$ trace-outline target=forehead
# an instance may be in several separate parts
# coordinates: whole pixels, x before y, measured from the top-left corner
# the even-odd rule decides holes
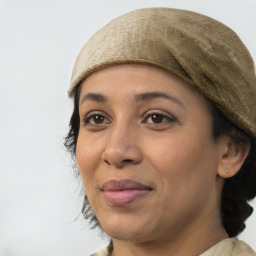
[[[118,65],[112,66],[101,69],[91,74],[82,81],[80,88],[80,104],[84,96],[89,93],[95,93],[108,96],[112,96],[116,94],[120,96],[123,94],[127,97],[147,92],[153,92],[168,93],[183,100],[195,101],[204,105],[208,108],[211,104],[197,89],[187,82],[181,79],[175,75],[168,72],[152,66],[141,64],[120,64]]]
[[[94,72],[88,76],[81,82],[80,91],[82,94],[82,91],[97,90],[108,92],[112,89],[111,88],[116,86],[116,89],[120,89],[124,90],[131,89],[135,91],[136,89],[139,90],[138,86],[144,84],[145,84],[145,89],[161,89],[162,85],[163,84],[172,86],[176,84],[181,87],[185,88],[192,93],[196,94],[201,95],[197,89],[187,82],[181,79],[175,75],[168,72],[155,67],[149,65],[139,64],[120,64],[103,68]]]

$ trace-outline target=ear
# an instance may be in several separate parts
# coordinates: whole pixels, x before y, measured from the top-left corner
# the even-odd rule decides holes
[[[218,169],[218,175],[223,178],[228,178],[232,177],[237,174],[240,169],[242,166],[245,160],[248,155],[250,148],[250,144],[247,144],[239,142],[234,141],[231,137],[224,136],[220,138],[220,159]]]

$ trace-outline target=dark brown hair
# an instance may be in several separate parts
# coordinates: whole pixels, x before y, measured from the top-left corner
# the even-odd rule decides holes
[[[222,193],[221,204],[221,214],[222,224],[230,237],[236,236],[244,230],[245,226],[245,220],[253,213],[253,209],[247,202],[256,196],[256,169],[255,146],[247,135],[240,129],[225,117],[216,107],[212,106],[213,132],[213,137],[216,141],[222,134],[231,137],[236,143],[247,144],[251,144],[251,148],[249,154],[242,167],[236,175],[231,178],[225,180]],[[79,130],[80,123],[79,112],[79,104],[78,104],[80,92],[80,86],[77,86],[74,90],[73,98],[74,100],[74,106],[73,113],[70,120],[69,127],[69,131],[65,138],[64,145],[71,154],[75,161],[76,146]],[[85,195],[82,209],[82,213],[85,219],[89,221],[93,228],[101,226],[91,208],[86,193]],[[76,175],[79,176],[79,170],[76,170]]]

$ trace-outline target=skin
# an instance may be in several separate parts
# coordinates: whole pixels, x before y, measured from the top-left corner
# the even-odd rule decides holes
[[[198,91],[186,82],[164,71],[150,66],[135,64],[125,64],[102,69],[92,74],[82,82],[79,104],[80,126],[76,154],[78,164],[89,201],[92,208],[104,231],[113,239],[114,247],[113,255],[188,255],[192,256],[200,254],[221,240],[228,237],[222,226],[219,214],[221,191],[224,179],[232,176],[239,170],[246,156],[246,149],[241,148],[229,138],[224,136],[215,141],[212,136],[212,121],[210,113],[210,104]],[[113,205],[107,201],[102,188],[105,181],[113,180],[128,179],[143,183],[152,189],[149,193],[128,204],[119,206]],[[155,96],[145,97],[140,96],[153,92]],[[155,98],[156,92],[162,95]],[[227,167],[230,171],[226,174]]]

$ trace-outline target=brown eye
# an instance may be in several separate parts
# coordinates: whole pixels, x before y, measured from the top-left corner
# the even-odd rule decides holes
[[[173,116],[161,113],[150,113],[152,114],[148,114],[144,120],[143,123],[154,124],[166,124],[175,122],[176,120]]]
[[[109,120],[105,117],[103,115],[97,114],[91,114],[87,116],[84,121],[85,125],[99,125],[107,123],[109,123]]]
[[[162,123],[164,117],[162,116],[164,115],[157,114],[153,114],[151,118],[152,122],[155,123]]]
[[[94,115],[93,118],[92,117],[94,123],[96,124],[100,124],[104,122],[104,117],[100,115]]]

